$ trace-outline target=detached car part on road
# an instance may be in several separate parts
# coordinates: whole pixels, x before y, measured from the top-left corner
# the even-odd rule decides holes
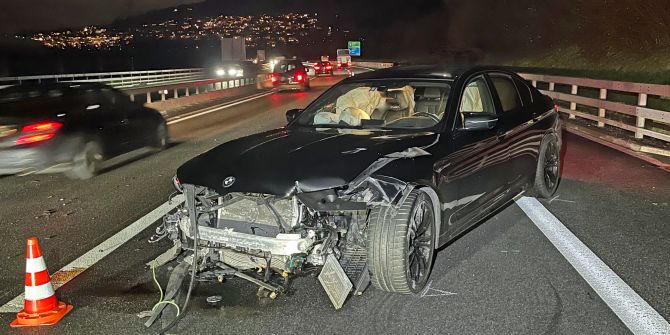
[[[559,181],[561,136],[560,119],[552,101],[515,74],[496,68],[451,68],[426,66],[386,69],[348,78],[327,91],[304,110],[292,110],[287,113],[288,126],[226,143],[189,161],[178,169],[174,185],[186,195],[185,206],[165,218],[159,234],[174,239],[173,257],[181,254],[180,261],[195,264],[191,272],[201,280],[236,276],[253,282],[273,296],[289,289],[290,279],[297,275],[320,271],[319,278],[335,307],[340,308],[351,293],[360,294],[370,282],[377,289],[395,293],[410,294],[422,291],[428,280],[436,250],[508,204],[523,191],[547,198],[554,193]]]
[[[96,174],[104,160],[130,152],[143,147],[162,149],[166,147],[168,140],[168,133],[165,121],[159,112],[130,101],[129,97],[116,89],[101,84],[54,83],[50,84],[26,84],[0,89],[0,175],[63,172],[69,177],[75,179],[88,179]]]

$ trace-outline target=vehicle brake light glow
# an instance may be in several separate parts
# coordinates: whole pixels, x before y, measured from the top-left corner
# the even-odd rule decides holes
[[[34,143],[44,141],[53,138],[58,130],[62,127],[62,123],[50,121],[46,121],[27,125],[21,128],[21,133],[36,133],[34,134],[29,134],[21,136],[15,140],[16,145],[20,145]]]
[[[276,83],[279,79],[276,75],[272,75],[271,77],[271,81],[274,83]]]
[[[28,135],[22,136],[17,139],[16,140],[16,144],[20,145],[34,143],[44,141],[50,139],[56,135],[56,133],[46,133],[44,134],[38,134]]]
[[[304,75],[300,73],[299,73],[295,75],[295,80],[300,82],[304,80]]]
[[[555,113],[556,111],[558,114],[559,110],[559,107],[556,103],[554,106]]]
[[[314,66],[315,71],[316,70],[319,70],[320,68],[320,66]]]
[[[332,69],[332,66],[328,65],[327,67],[326,65],[326,69]]]
[[[46,122],[41,122],[28,125],[24,126],[21,130],[21,132],[43,132],[45,131],[54,132],[61,128],[62,124],[58,122],[52,122],[48,121]]]

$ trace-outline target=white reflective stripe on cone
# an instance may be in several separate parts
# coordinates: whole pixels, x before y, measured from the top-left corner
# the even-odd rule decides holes
[[[45,262],[42,256],[40,256],[40,257],[32,259],[26,259],[26,273],[35,273],[43,271],[47,269]]]
[[[54,290],[50,282],[45,284],[37,286],[25,286],[25,295],[24,299],[34,301],[40,300],[51,297],[55,294]]]

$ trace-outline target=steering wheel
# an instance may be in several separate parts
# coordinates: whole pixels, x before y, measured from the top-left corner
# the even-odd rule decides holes
[[[434,114],[426,112],[418,112],[412,115],[413,116],[424,116],[430,118],[436,122],[437,123],[439,123],[441,121],[439,117]]]

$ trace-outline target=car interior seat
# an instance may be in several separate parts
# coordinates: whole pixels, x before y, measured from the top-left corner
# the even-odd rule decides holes
[[[391,91],[387,92],[388,96],[387,101],[388,105],[388,109],[383,118],[386,123],[392,122],[398,119],[409,116],[409,102],[406,97],[402,91],[396,90],[398,91]]]
[[[424,90],[423,95],[418,98],[416,104],[416,113],[428,113],[438,115],[441,101],[441,93],[439,88],[435,87],[426,87]]]

